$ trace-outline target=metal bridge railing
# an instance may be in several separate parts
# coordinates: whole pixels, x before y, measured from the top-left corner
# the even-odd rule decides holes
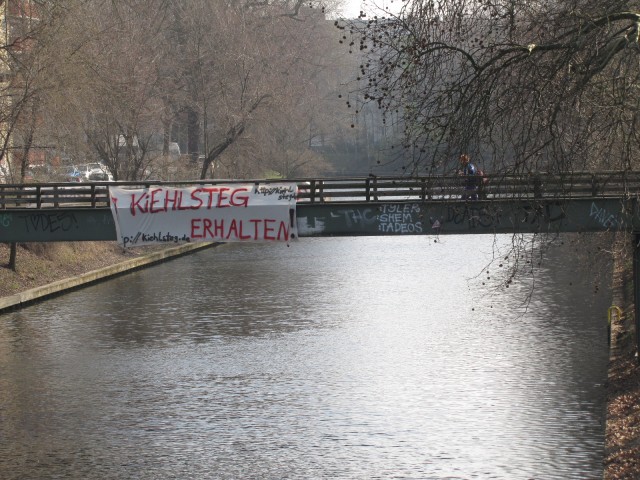
[[[593,197],[611,197],[624,198],[640,193],[640,172],[616,172],[593,173],[581,172],[567,174],[546,174],[519,176],[513,175],[488,175],[485,183],[478,177],[444,176],[402,177],[380,177],[274,180],[206,180],[175,182],[115,182],[16,184],[0,184],[0,209],[31,208],[104,208],[109,206],[108,186],[115,185],[134,188],[157,186],[181,187],[240,183],[268,183],[295,182],[298,186],[298,201],[308,203],[343,202],[430,201],[450,201],[462,198],[469,181],[477,182],[479,199],[513,199],[552,198],[563,199]]]

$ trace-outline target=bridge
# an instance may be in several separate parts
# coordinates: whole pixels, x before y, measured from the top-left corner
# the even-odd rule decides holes
[[[466,176],[382,177],[287,180],[298,184],[299,190],[296,206],[298,232],[300,237],[324,236],[485,234],[506,233],[545,233],[619,231],[640,232],[640,215],[637,198],[640,187],[640,172],[611,172],[591,173],[580,172],[560,175],[491,175],[476,199],[464,198]],[[274,184],[283,180],[206,180],[185,182],[128,182],[0,184],[0,242],[28,242],[116,240],[116,230],[110,207],[109,186],[140,188],[162,185],[176,187],[242,183]]]
[[[296,214],[297,230],[300,237],[327,236],[484,234],[517,233],[608,232],[623,231],[635,236],[634,266],[634,286],[636,307],[640,300],[640,212],[638,202],[640,190],[640,172],[611,171],[598,173],[576,172],[557,174],[489,175],[476,197],[470,199],[464,185],[470,177],[450,176],[380,177],[285,180],[297,184]],[[282,183],[284,180],[200,180],[187,182],[128,182],[0,184],[0,242],[117,241],[115,224],[110,207],[109,186],[131,188],[207,186],[253,183],[257,184]],[[640,308],[636,308],[636,340],[640,352]]]

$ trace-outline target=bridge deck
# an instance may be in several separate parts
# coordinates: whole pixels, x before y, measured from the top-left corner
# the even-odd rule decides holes
[[[421,177],[379,177],[324,179],[293,179],[299,188],[298,201],[314,203],[336,202],[427,201],[431,202],[460,200],[465,190],[464,184],[470,177],[450,176],[427,176]],[[545,199],[606,198],[626,198],[640,191],[640,172],[615,172],[591,173],[580,172],[562,175],[489,175],[482,187],[481,198],[492,199],[522,199],[541,198]],[[114,185],[141,188],[157,185],[180,187],[184,186],[241,183],[275,183],[283,180],[208,180],[181,182],[121,182],[14,184],[0,184],[0,209],[17,208],[59,208],[72,207],[101,208],[109,206],[108,187]]]

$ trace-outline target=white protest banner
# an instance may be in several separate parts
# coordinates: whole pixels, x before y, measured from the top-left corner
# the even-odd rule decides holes
[[[115,221],[118,243],[125,248],[135,246],[163,243],[205,242],[287,242],[297,238],[295,207],[296,183],[250,183],[244,184],[225,184],[207,185],[179,188],[164,186],[151,186],[147,188],[130,189],[125,187],[110,187],[111,210]]]

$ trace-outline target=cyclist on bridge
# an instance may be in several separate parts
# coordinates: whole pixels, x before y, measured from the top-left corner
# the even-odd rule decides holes
[[[465,183],[465,191],[462,196],[463,199],[478,200],[478,187],[481,180],[478,176],[478,170],[475,164],[471,163],[469,154],[461,154],[460,159],[461,169],[458,170],[458,174],[469,177]]]

